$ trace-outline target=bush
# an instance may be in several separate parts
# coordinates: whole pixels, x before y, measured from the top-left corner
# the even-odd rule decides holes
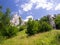
[[[44,32],[48,31],[52,29],[52,26],[46,22],[45,21],[41,22],[40,20],[40,22],[33,20],[29,20],[27,24],[27,29],[26,33],[29,35],[33,35],[40,32]]]
[[[45,22],[49,23],[49,18],[47,16],[43,16],[39,21],[40,22]]]
[[[0,43],[2,43],[3,42],[5,38],[2,36],[1,31],[0,34]]]
[[[60,29],[60,15],[58,15],[55,20],[56,28],[59,29]]]
[[[29,20],[27,24],[27,29],[26,33],[29,35],[33,35],[37,33],[38,29],[38,22],[33,20]]]
[[[46,22],[41,22],[39,28],[38,32],[44,32],[48,31],[52,29],[52,26],[50,25]]]
[[[19,28],[19,31],[21,31],[27,28],[26,27],[25,25],[21,25]]]
[[[15,35],[16,35],[16,34],[18,30],[17,28],[13,26],[8,26],[10,27],[6,27],[3,29],[2,29],[1,33],[2,31],[2,35],[9,38]]]

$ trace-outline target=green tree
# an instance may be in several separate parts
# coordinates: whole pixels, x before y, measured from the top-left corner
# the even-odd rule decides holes
[[[48,31],[52,29],[52,27],[49,22],[49,18],[46,16],[42,17],[39,21],[39,31],[37,32],[43,32]]]
[[[7,8],[5,13],[1,11],[3,10],[0,10],[0,34],[1,32],[2,36],[7,37],[12,37],[14,34],[15,36],[18,30],[15,26],[11,26],[10,23],[10,10],[11,9]]]
[[[2,20],[4,13],[2,11],[2,6],[0,6],[0,30],[3,29],[3,21],[2,23],[3,18]]]
[[[2,6],[0,6],[0,12],[2,10]]]
[[[39,26],[39,28],[38,32],[44,32],[48,31],[52,29],[52,26],[46,22],[41,22]]]
[[[21,25],[22,21],[21,17],[19,17],[19,25]]]
[[[27,24],[27,29],[26,33],[29,35],[33,35],[37,33],[38,29],[38,25],[39,25],[37,21],[29,19],[28,23]]]
[[[5,26],[10,24],[10,10],[11,9],[7,8],[4,16],[3,17],[3,21]],[[5,20],[5,21],[4,22],[4,20]]]
[[[60,29],[60,15],[57,15],[55,19],[56,28],[59,29]]]
[[[45,22],[49,23],[49,18],[47,16],[43,16],[39,21],[40,22]]]

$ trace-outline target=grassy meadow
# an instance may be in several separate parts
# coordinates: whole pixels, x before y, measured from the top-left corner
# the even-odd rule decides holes
[[[17,36],[10,38],[1,43],[0,45],[60,45],[60,30],[53,30],[46,32],[36,34],[29,37],[28,37],[26,33],[25,35],[25,30],[22,31],[17,33]]]

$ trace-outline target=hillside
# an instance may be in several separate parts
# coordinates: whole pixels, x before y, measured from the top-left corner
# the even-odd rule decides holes
[[[42,33],[36,34],[30,37],[27,37],[26,33],[25,35],[25,31],[18,32],[17,36],[11,38],[4,41],[5,42],[0,45],[60,45],[60,30],[53,30],[51,31]]]

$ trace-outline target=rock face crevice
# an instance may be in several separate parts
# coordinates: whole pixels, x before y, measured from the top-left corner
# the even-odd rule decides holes
[[[55,16],[53,15],[54,16],[51,15],[46,16],[48,17],[50,25],[55,29],[56,29],[56,25],[54,21]]]

